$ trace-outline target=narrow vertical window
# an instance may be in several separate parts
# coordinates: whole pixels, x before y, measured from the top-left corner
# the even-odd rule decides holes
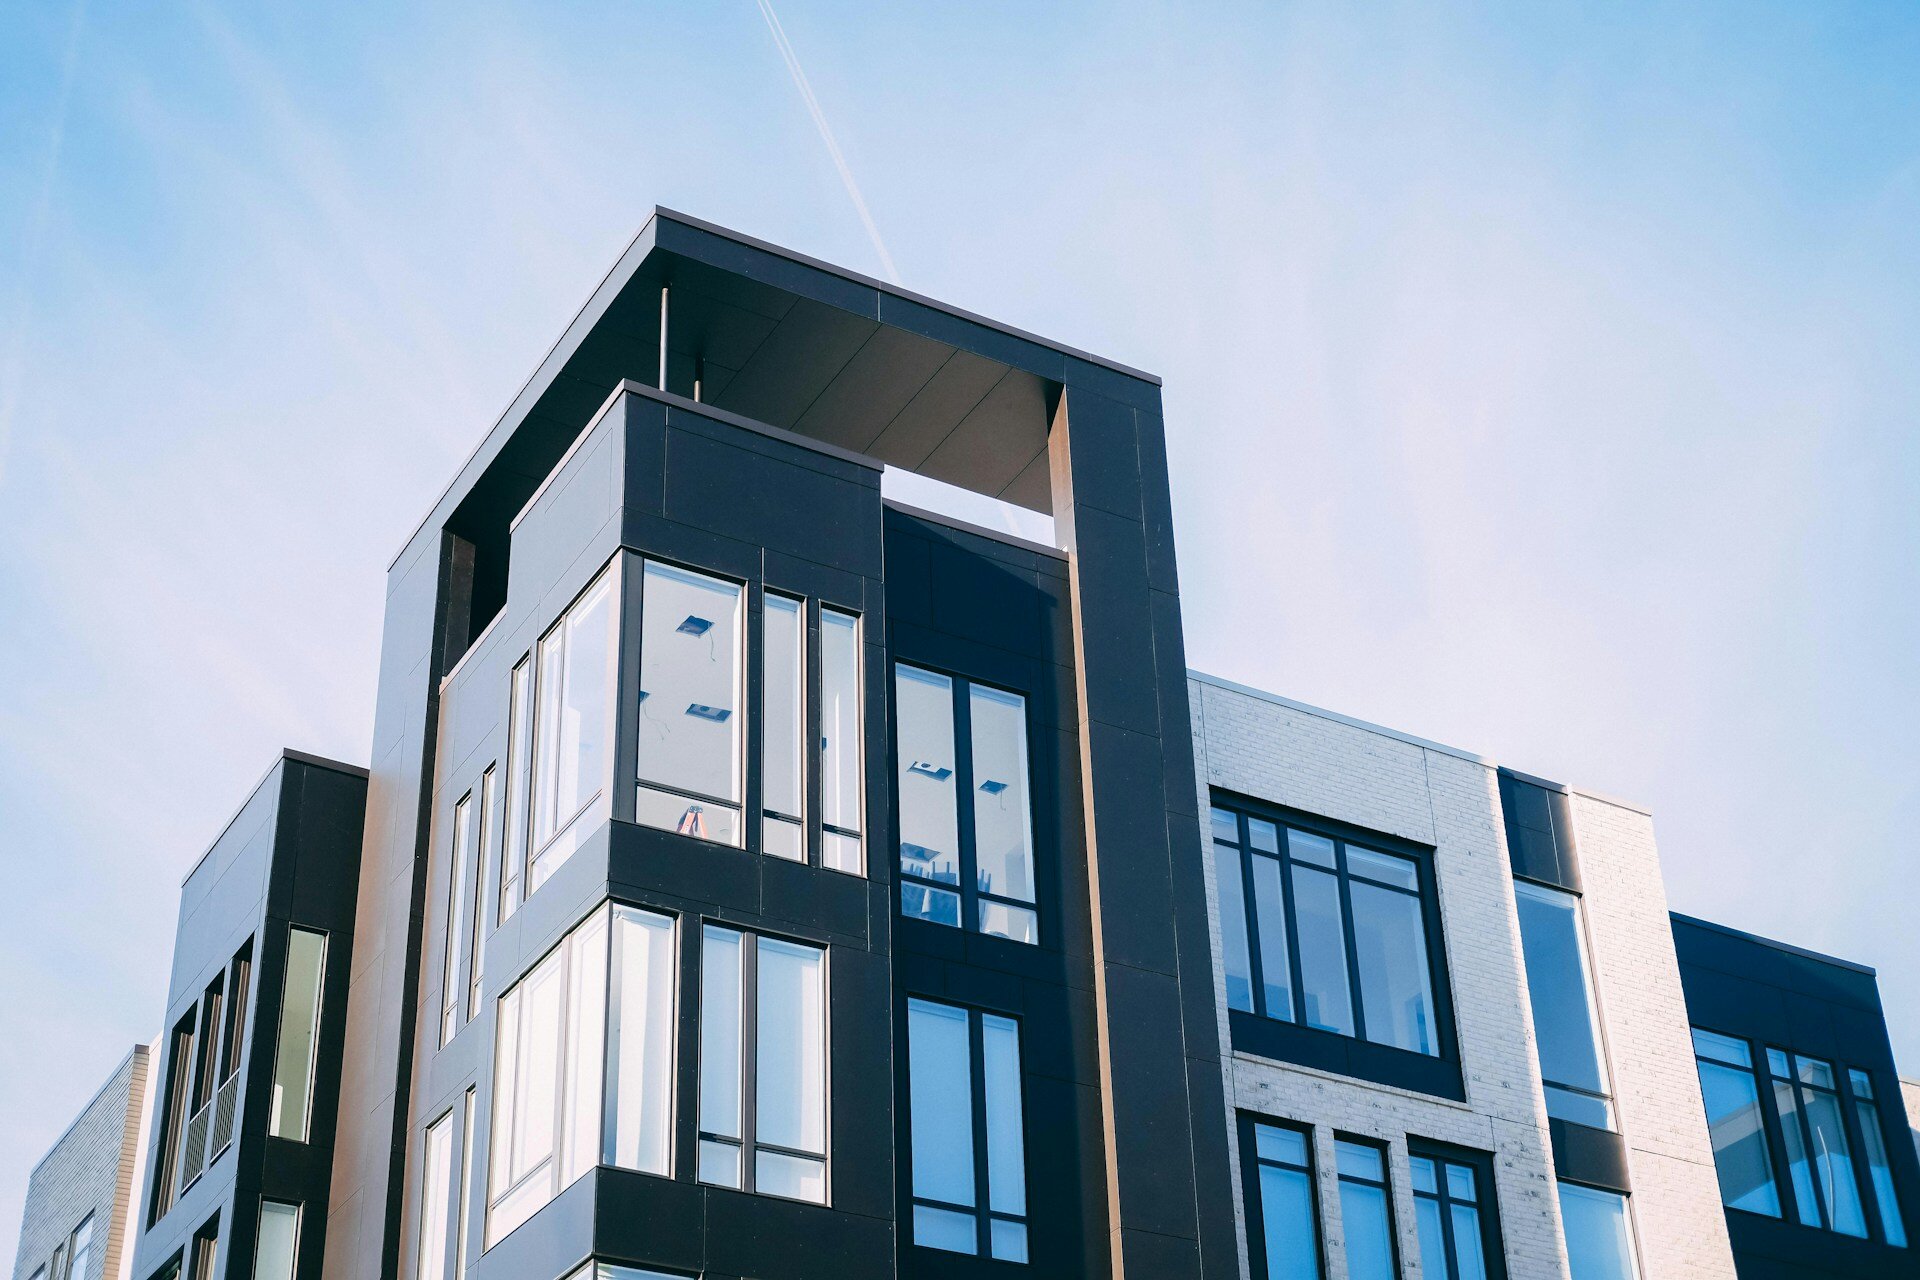
[[[1247,1200],[1249,1242],[1254,1280],[1320,1280],[1324,1273],[1318,1232],[1313,1160],[1309,1135],[1301,1129],[1244,1119],[1241,1134],[1243,1158],[1249,1156]]]
[[[1347,1139],[1335,1140],[1337,1174],[1348,1276],[1352,1280],[1394,1280],[1397,1274],[1394,1229],[1384,1149],[1374,1144]]]
[[[1237,814],[1215,807],[1211,812],[1211,826],[1214,837],[1213,847],[1220,911],[1225,989],[1229,1008],[1254,1013],[1252,967],[1247,908]],[[1284,938],[1284,924],[1282,920],[1281,933]]]
[[[464,1018],[469,1021],[478,1016],[484,980],[485,894],[486,867],[492,865],[495,834],[495,767],[490,764],[483,773],[480,791],[479,831],[472,862],[472,899],[467,913],[469,930],[466,942],[469,959],[469,973]]]
[[[529,785],[532,724],[532,657],[523,657],[512,670],[508,718],[507,791],[499,876],[498,917],[503,924],[517,909],[527,858]]]
[[[1504,1273],[1491,1201],[1490,1160],[1411,1149],[1409,1163],[1422,1268],[1427,1280],[1486,1280]]]
[[[818,1203],[827,1202],[826,956],[821,949],[711,925],[703,929],[701,1004],[699,1178],[708,1183]]]
[[[263,1199],[260,1209],[253,1274],[253,1280],[293,1280],[296,1267],[301,1210],[298,1205]]]
[[[737,848],[742,842],[742,590],[741,586],[649,561],[643,569],[636,822]]]
[[[829,608],[820,609],[821,705],[820,797],[822,824],[822,864],[830,869],[857,875],[865,871],[863,849],[864,767],[861,688],[862,648],[857,617]]]
[[[1717,1176],[1725,1206],[1780,1218],[1781,1206],[1751,1052],[1748,1042],[1695,1028],[1692,1035],[1700,1083],[1709,1126]]]
[[[244,1047],[244,1035],[249,1008],[253,943],[250,939],[235,955],[230,965],[225,1017],[222,1033],[220,1077],[222,1084],[232,1079],[239,1070]]]
[[[1613,1128],[1613,1110],[1579,896],[1525,880],[1513,881],[1540,1066],[1549,1116],[1605,1130]]]
[[[1613,1192],[1561,1181],[1558,1185],[1560,1209],[1572,1280],[1637,1280],[1638,1270],[1635,1260],[1627,1197]]]
[[[614,1166],[662,1175],[669,1173],[676,999],[673,919],[627,907],[613,908],[612,963],[607,1040],[608,1095],[604,1158]]]
[[[1868,1233],[1832,1064],[1770,1047],[1766,1052],[1773,1093],[1789,1162],[1791,1179],[1799,1220],[1806,1225],[1822,1226],[1842,1234],[1865,1238]]]
[[[293,926],[288,933],[287,959],[277,1037],[268,1132],[273,1136],[301,1142],[308,1141],[311,1118],[311,1097],[319,1027],[327,941],[326,934]]]
[[[448,858],[448,897],[442,974],[440,1043],[444,1047],[461,1025],[461,1013],[466,1004],[467,988],[460,978],[460,955],[467,932],[466,913],[469,906],[468,879],[471,862],[468,854],[472,799],[471,791],[460,798],[453,810]]]
[[[188,1273],[192,1280],[214,1280],[218,1253],[218,1235],[219,1219],[217,1214],[213,1219],[204,1224],[194,1236],[188,1250],[189,1266]]]
[[[531,894],[567,860],[582,833],[572,824],[603,794],[610,755],[611,695],[614,656],[614,574],[605,570],[540,641],[536,652],[531,849],[525,892]]]
[[[149,1227],[171,1208],[176,1195],[182,1132],[187,1120],[187,1106],[192,1058],[194,1014],[189,1013],[173,1030],[170,1036],[162,1107],[158,1111],[154,1141],[155,1148],[154,1181],[149,1209]]]
[[[912,1241],[917,1246],[1023,1263],[1028,1260],[1024,1124],[1018,1023],[1011,1018],[919,999],[908,1000],[908,1062]]]
[[[454,1280],[463,1280],[466,1275],[468,1252],[468,1238],[475,1136],[474,1125],[476,1114],[476,1089],[470,1086],[463,1095],[461,1117],[460,1173],[455,1202],[454,1223]]]
[[[423,1175],[416,1280],[446,1280],[447,1249],[451,1187],[452,1149],[452,1113],[448,1112],[425,1130],[422,1161]]]
[[[1882,1232],[1886,1243],[1895,1247],[1906,1247],[1908,1243],[1889,1160],[1888,1148],[1879,1110],[1875,1103],[1871,1080],[1866,1072],[1851,1068],[1847,1074]]]
[[[762,653],[761,846],[764,853],[796,861],[805,861],[806,671],[806,608],[802,601],[769,593],[764,596]]]
[[[90,1274],[92,1251],[93,1217],[90,1212],[75,1228],[68,1238],[68,1275],[75,1280],[93,1280]]]
[[[1038,918],[1035,909],[1035,869],[1026,699],[1021,695],[898,664],[895,673],[900,829],[901,908],[903,915],[1031,943],[1038,942]]]

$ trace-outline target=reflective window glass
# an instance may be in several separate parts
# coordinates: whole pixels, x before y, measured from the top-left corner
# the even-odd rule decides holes
[[[823,831],[822,865],[851,874],[865,874],[862,851],[864,779],[861,684],[862,648],[857,617],[824,607],[820,612],[821,687],[821,745],[820,784]]]
[[[614,655],[614,575],[605,570],[540,640],[535,659],[531,856],[526,892],[532,893],[569,857],[579,833],[571,830],[574,820],[603,792],[610,760],[612,671]]]
[[[743,589],[737,584],[650,561],[643,568],[637,764],[636,821],[680,834],[737,847],[741,842],[743,683],[742,679]]]
[[[1773,1162],[1749,1049],[1743,1042],[1696,1029],[1693,1033],[1699,1076],[1723,1201],[1729,1207],[1774,1217],[1781,1216],[1781,1205],[1773,1174]]]
[[[1010,1018],[920,999],[908,1000],[909,1125],[913,1244],[1022,1264],[1029,1261],[1023,1099],[1018,1022]]]
[[[1314,1191],[1310,1144],[1304,1132],[1261,1122],[1250,1122],[1252,1158],[1249,1213],[1258,1217],[1258,1232],[1250,1231],[1255,1276],[1273,1280],[1319,1280],[1323,1274]]]
[[[806,716],[805,695],[806,683],[805,606],[801,601],[769,593],[764,597],[762,657],[762,848],[765,853],[794,860],[804,860],[804,823]]]
[[[1539,1060],[1550,1115],[1592,1127],[1611,1128],[1613,1121],[1608,1075],[1602,1050],[1598,1017],[1586,952],[1579,897],[1572,894],[1517,879],[1514,884]]]
[[[1558,1184],[1561,1215],[1570,1264],[1571,1280],[1635,1280],[1638,1274],[1632,1242],[1627,1197],[1611,1192],[1563,1182]]]
[[[308,1141],[313,1078],[319,1030],[327,938],[324,934],[293,926],[288,933],[287,958],[275,1054],[268,1131],[273,1136],[301,1142]]]

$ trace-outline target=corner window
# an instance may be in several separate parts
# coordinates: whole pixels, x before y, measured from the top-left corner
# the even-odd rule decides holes
[[[1242,1117],[1240,1137],[1243,1162],[1249,1250],[1254,1280],[1320,1280],[1324,1274],[1317,1220],[1317,1201],[1311,1138],[1307,1130]]]
[[[598,1162],[664,1176],[669,1168],[674,1010],[673,919],[622,905],[597,910],[499,999],[486,1232],[487,1248],[507,1234]]]
[[[733,847],[742,845],[743,589],[740,585],[648,560],[643,569],[637,758],[636,822]]]
[[[1336,1167],[1341,1206],[1342,1231],[1349,1280],[1397,1280],[1395,1235],[1384,1148],[1374,1143],[1342,1138],[1335,1141]]]
[[[1549,1115],[1577,1124],[1611,1130],[1615,1121],[1582,917],[1581,899],[1575,894],[1524,880],[1513,881],[1540,1068]]]
[[[911,1240],[915,1246],[1021,1263],[1029,1261],[1019,1023],[1010,1018],[921,999],[909,999],[907,1023],[911,1210]]]
[[[526,874],[526,893],[531,894],[567,860],[583,832],[575,821],[604,793],[609,775],[613,671],[617,647],[614,641],[616,574],[605,569],[539,641],[534,657],[530,859]]]
[[[1618,1193],[1561,1181],[1558,1185],[1558,1197],[1572,1280],[1637,1280],[1638,1270],[1635,1258],[1627,1197]]]
[[[1774,1166],[1750,1046],[1744,1041],[1694,1028],[1692,1035],[1701,1089],[1706,1110],[1719,1185],[1725,1206],[1777,1218],[1781,1216],[1781,1204],[1773,1173]]]
[[[1424,1274],[1427,1280],[1484,1280],[1505,1275],[1493,1199],[1490,1159],[1410,1144],[1409,1165],[1416,1216],[1416,1230]]]
[[[901,913],[906,916],[1031,943],[1038,942],[1026,699],[1020,695],[898,663],[895,672],[900,833]]]
[[[261,1204],[254,1261],[253,1280],[293,1280],[296,1268],[300,1217],[299,1205],[263,1199]]]
[[[1216,805],[1210,817],[1220,902],[1228,1007],[1428,1056],[1440,1056],[1442,1046],[1428,932],[1431,903],[1420,859]]]
[[[697,1171],[701,1182],[823,1204],[828,1200],[826,1129],[827,1094],[826,955],[822,949],[709,924],[703,930],[701,961],[699,1150]]]
[[[312,1090],[320,1020],[327,941],[326,934],[293,926],[288,931],[287,958],[276,1043],[268,1132],[272,1136],[300,1142],[308,1142],[311,1119]]]

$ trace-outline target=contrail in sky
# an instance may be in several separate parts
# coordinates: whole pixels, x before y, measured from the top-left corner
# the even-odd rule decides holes
[[[896,267],[829,125],[778,19],[768,0],[756,0],[793,80],[822,138],[841,179],[877,252],[889,280],[897,286],[900,282]]]

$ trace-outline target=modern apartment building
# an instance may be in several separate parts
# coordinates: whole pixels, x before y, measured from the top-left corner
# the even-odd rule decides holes
[[[1747,1223],[1753,1125],[1781,1135],[1788,1111],[1726,1093],[1716,1036],[1866,1075],[1867,1094],[1806,1081],[1791,1115],[1816,1154],[1816,1221],[1785,1193],[1771,1227],[1842,1237],[1875,1267],[1910,1264],[1888,1224],[1920,1214],[1920,1187],[1872,984],[1787,967],[1769,979],[1790,1011],[1712,992],[1717,953],[1668,916],[1650,817],[1641,809],[1186,669],[1158,381],[1147,375],[665,210],[658,211],[392,563],[370,771],[288,754],[185,885],[134,1280],[565,1280],[1124,1276],[1137,1280],[1607,1280],[1762,1276],[1783,1245]],[[1033,542],[898,501],[889,468],[1049,518],[1053,537]],[[1826,1099],[1841,1107],[1866,1235],[1840,1214]],[[1787,1190],[1805,1163],[1782,1137],[1774,1177]],[[1795,1008],[1824,1009],[1823,1039]]]

